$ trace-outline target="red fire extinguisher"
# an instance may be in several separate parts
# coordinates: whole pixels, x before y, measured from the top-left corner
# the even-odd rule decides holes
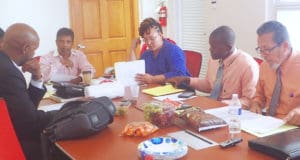
[[[167,10],[166,6],[161,6],[160,10],[159,11],[159,21],[161,25],[162,26],[166,26],[167,24]]]

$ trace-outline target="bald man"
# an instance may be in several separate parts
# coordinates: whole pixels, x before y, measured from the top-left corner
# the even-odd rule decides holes
[[[17,23],[19,24],[14,24],[7,29],[4,38],[3,46],[0,52],[0,97],[4,98],[7,104],[9,113],[11,118],[17,135],[27,159],[30,160],[42,160],[40,144],[40,135],[45,126],[46,126],[53,117],[53,113],[49,112],[45,112],[37,110],[37,107],[40,101],[43,97],[46,91],[45,87],[43,85],[41,73],[38,60],[33,57],[39,45],[39,38],[37,32],[29,26],[25,24]],[[31,73],[32,77],[29,87],[27,88],[25,79],[22,72],[27,72]]]
[[[223,76],[221,80],[221,86],[219,95],[215,97],[216,100],[220,100],[228,103],[234,93],[237,93],[244,108],[248,108],[250,105],[250,99],[254,96],[255,92],[255,87],[257,83],[258,79],[259,71],[259,67],[256,61],[248,54],[243,51],[236,48],[235,45],[235,33],[230,27],[226,26],[220,26],[211,33],[209,39],[211,58],[208,63],[208,67],[206,76],[204,79],[185,77],[176,77],[166,80],[169,82],[177,86],[183,83],[183,82],[191,87],[200,91],[210,93],[214,89],[216,82],[217,72],[220,64],[224,64],[223,71]]]

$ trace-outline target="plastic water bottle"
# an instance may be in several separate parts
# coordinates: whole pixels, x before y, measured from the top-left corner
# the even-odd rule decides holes
[[[240,101],[237,94],[233,94],[232,97],[232,99],[230,103],[228,113],[230,117],[229,118],[228,126],[229,128],[230,139],[241,138],[241,122],[240,117],[242,113],[242,109]]]

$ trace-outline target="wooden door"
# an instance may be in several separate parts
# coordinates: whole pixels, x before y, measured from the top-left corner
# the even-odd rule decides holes
[[[137,0],[69,0],[70,7],[71,27],[75,33],[74,47],[78,48],[78,45],[84,46],[80,48],[87,56],[89,60],[96,69],[96,75],[97,77],[102,75],[106,67],[113,66],[115,62],[128,60],[130,52],[131,40],[138,35],[138,4]]]

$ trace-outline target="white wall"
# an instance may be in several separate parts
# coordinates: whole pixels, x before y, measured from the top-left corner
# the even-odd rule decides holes
[[[269,10],[268,12],[265,2],[269,0],[231,0],[229,1],[217,0],[215,6],[211,7],[209,15],[213,16],[212,17],[210,23],[210,32],[215,28],[221,25],[227,25],[231,27],[235,31],[236,35],[236,43],[237,47],[253,55],[256,55],[255,49],[257,45],[256,38],[257,40],[256,30],[268,17]]]
[[[0,0],[0,27],[5,29],[9,26],[14,23],[26,23],[34,28],[38,33],[40,37],[40,46],[35,53],[38,55],[45,54],[51,50],[56,48],[55,42],[57,30],[62,27],[70,27],[69,15],[68,0]]]
[[[56,48],[55,43],[55,36],[58,29],[62,27],[70,27],[68,0],[0,0],[0,27],[5,29],[13,23],[20,22],[26,23],[34,27],[40,35],[40,46],[37,51],[37,54],[44,54],[53,49]],[[209,6],[210,10],[210,25],[208,33],[216,27],[222,25],[227,25],[233,28],[237,36],[237,47],[242,49],[252,54],[255,54],[256,40],[256,28],[267,19],[273,17],[269,10],[271,6],[267,6],[274,0],[217,0],[217,4],[213,7]],[[180,35],[178,35],[180,28],[180,21],[178,12],[181,11],[175,8],[180,6],[180,0],[167,0],[168,12],[168,25],[167,32],[165,32],[165,36],[174,39],[175,41],[180,39]],[[156,11],[159,0],[139,0],[140,6],[140,21],[148,17],[157,17]]]
[[[143,19],[150,17],[157,18],[157,13],[155,13],[157,8],[156,3],[157,5],[157,0],[139,0],[139,5],[140,11],[139,15],[140,19],[139,18],[140,23]]]
[[[237,47],[255,56],[258,56],[255,51],[256,45],[256,29],[265,21],[274,17],[272,11],[273,0],[216,0],[216,4],[214,5],[207,6],[209,11],[209,22],[207,34],[210,34],[211,31],[217,27],[223,25],[228,25],[235,31],[236,35],[236,41]],[[180,42],[180,35],[179,35],[181,27],[179,9],[181,5],[181,0],[167,0],[168,14],[168,21],[167,32],[164,33],[166,37],[169,37],[174,40]],[[145,18],[151,16],[155,17],[154,11],[155,11],[158,0],[140,0],[140,18]]]

